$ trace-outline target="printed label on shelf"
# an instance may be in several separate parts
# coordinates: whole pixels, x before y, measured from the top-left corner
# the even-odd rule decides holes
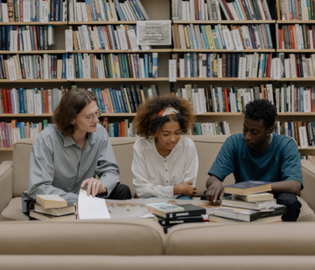
[[[40,1],[40,22],[43,23],[48,23],[48,1]]]
[[[15,65],[13,58],[11,58],[7,60],[7,63],[9,75],[10,81],[14,81],[17,80],[17,76],[16,72]]]
[[[170,59],[169,62],[169,81],[171,82],[175,82],[177,81],[176,72],[177,74],[176,69],[176,60],[174,59]]]
[[[132,51],[136,52],[134,51],[139,51],[139,46],[137,44],[137,40],[134,29],[130,29],[132,30],[128,30],[127,32],[131,46],[132,50]]]
[[[25,0],[24,2],[23,0],[23,21],[26,22],[30,22],[30,2],[29,0]]]
[[[10,52],[17,52],[18,43],[17,32],[16,30],[12,30],[11,32],[10,30]]]
[[[308,143],[306,133],[306,127],[304,126],[300,127],[299,126],[299,131],[300,145],[302,149],[308,148]]]
[[[73,50],[73,30],[71,29],[67,29],[66,31],[65,29],[65,34],[66,48],[66,52],[72,52]]]

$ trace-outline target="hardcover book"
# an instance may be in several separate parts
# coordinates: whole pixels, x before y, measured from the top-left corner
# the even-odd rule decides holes
[[[271,191],[271,183],[261,181],[249,180],[251,181],[247,181],[238,183],[231,185],[226,186],[224,187],[224,191],[225,193],[241,195],[247,195],[261,192],[270,191]]]
[[[230,206],[234,207],[250,209],[257,210],[261,210],[261,209],[273,207],[276,203],[276,199],[268,200],[270,201],[251,202],[247,202],[242,200],[238,200],[238,199],[232,196],[227,196],[229,197],[224,197],[221,199],[222,203],[221,205],[224,206]]]
[[[67,207],[67,201],[59,196],[60,195],[54,195],[51,194],[47,195],[37,195],[36,198],[36,202],[42,206],[45,209],[60,208]]]

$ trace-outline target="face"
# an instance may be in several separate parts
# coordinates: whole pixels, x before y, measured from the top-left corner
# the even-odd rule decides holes
[[[264,144],[269,138],[268,134],[271,134],[272,130],[272,128],[265,129],[264,122],[263,120],[255,121],[257,120],[247,119],[245,117],[243,128],[243,133],[245,142],[247,147],[251,149],[256,149],[264,145]]]
[[[171,150],[175,147],[179,140],[181,135],[181,130],[179,122],[171,120],[171,121],[166,123],[158,130],[156,134],[157,142],[157,146],[161,149],[167,150]]]
[[[71,123],[76,125],[78,129],[75,131],[85,133],[87,132],[92,133],[96,131],[97,129],[97,124],[99,121],[98,116],[99,118],[99,109],[96,102],[94,101],[93,101],[86,106],[85,106],[83,110],[77,115]]]

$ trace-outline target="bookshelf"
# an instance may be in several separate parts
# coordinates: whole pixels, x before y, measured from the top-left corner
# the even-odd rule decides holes
[[[281,20],[280,15],[280,4],[278,0],[276,2],[267,0],[269,6],[272,20],[241,20],[237,21],[219,20],[176,20],[172,18],[172,0],[140,0],[151,20],[172,20],[172,25],[210,25],[214,26],[220,24],[229,26],[234,25],[239,26],[251,24],[253,25],[264,24],[270,25],[273,45],[273,49],[245,49],[241,51],[221,49],[182,49],[174,48],[174,45],[161,47],[156,46],[147,51],[138,50],[136,53],[140,54],[149,53],[158,53],[159,60],[158,73],[158,78],[124,78],[82,79],[76,78],[71,80],[65,79],[25,79],[12,81],[6,80],[0,80],[1,88],[18,88],[22,87],[31,88],[47,88],[58,87],[71,88],[71,84],[79,87],[112,88],[119,89],[119,85],[125,85],[140,84],[144,87],[148,87],[153,84],[157,85],[159,90],[160,95],[168,93],[174,88],[183,88],[185,84],[197,85],[202,88],[207,88],[210,84],[214,87],[219,87],[226,88],[230,87],[245,88],[268,84],[272,84],[273,88],[279,87],[284,83],[294,82],[297,86],[310,86],[310,82],[314,81],[315,78],[282,78],[276,80],[270,77],[264,78],[252,78],[240,79],[236,77],[228,78],[227,77],[219,78],[177,77],[176,82],[169,82],[168,65],[173,53],[177,53],[180,55],[187,53],[216,53],[221,56],[225,54],[245,53],[245,55],[256,53],[272,54],[274,58],[277,53],[291,54],[289,53],[302,53],[311,54],[315,52],[314,48],[301,50],[295,49],[279,49],[276,45],[276,36],[275,34],[276,24],[280,29],[282,25],[293,24],[292,20]],[[51,54],[58,55],[59,59],[66,53],[65,42],[65,30],[71,27],[78,27],[82,25],[86,25],[91,27],[98,26],[114,25],[115,27],[121,25],[135,25],[136,21],[132,20],[124,21],[69,21],[43,23],[39,22],[0,22],[0,27],[5,26],[26,26],[53,25],[55,33],[55,50],[40,50],[28,52],[19,51],[14,53],[3,49],[0,54],[5,55],[36,55]],[[198,122],[227,121],[230,126],[230,130],[232,134],[242,132],[243,115],[239,112],[208,112],[196,115]],[[44,113],[40,115],[30,114],[8,114],[0,113],[1,122],[5,121],[9,122],[13,119],[23,122],[30,121],[42,121],[42,119],[51,120],[52,113]],[[307,121],[311,121],[315,115],[315,112],[307,113],[298,112],[292,113],[287,113],[283,112],[278,115],[277,120],[282,121],[296,121],[300,120]],[[71,54],[122,54],[135,53],[130,49],[128,50],[73,50]],[[103,113],[101,117],[109,117],[109,122],[122,121],[126,118],[131,121],[136,113]],[[8,148],[0,148],[0,162],[4,160],[8,160],[12,158],[12,149]],[[298,20],[293,22],[295,23],[311,25],[315,24],[315,20]],[[315,153],[315,147],[310,147],[306,149],[300,149],[301,153]],[[221,9],[221,15],[224,19],[224,14]],[[27,83],[24,87],[21,83]]]

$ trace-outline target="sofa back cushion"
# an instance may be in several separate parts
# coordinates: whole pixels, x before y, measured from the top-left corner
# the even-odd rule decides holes
[[[44,222],[23,222],[0,222],[0,255],[7,254],[32,255],[139,255],[164,255],[164,235],[162,227],[153,220],[137,219],[109,219],[107,220],[101,220],[62,222]]]
[[[35,139],[31,138],[32,139],[23,139],[16,142],[14,146],[13,155],[13,197],[20,197],[23,191],[28,190],[29,178],[29,174],[30,154],[33,143]]]
[[[199,160],[199,165],[198,176],[196,184],[197,190],[197,196],[201,196],[206,188],[205,184],[208,177],[208,172],[218,153],[226,139],[228,136],[187,136],[195,142]],[[23,191],[28,189],[30,155],[31,149],[34,139],[22,139],[17,142],[14,147],[13,158],[13,197],[19,197]],[[111,143],[114,151],[117,163],[120,169],[120,175],[121,183],[128,185],[130,187],[132,195],[136,193],[132,182],[133,174],[132,176],[131,166],[133,158],[133,144],[139,138],[133,137],[127,137],[125,138],[110,138]],[[224,185],[233,183],[235,178],[231,175],[224,180]]]
[[[177,225],[171,229],[167,236],[166,243],[166,255],[310,255],[315,256],[315,245],[314,222],[279,222],[271,224],[263,224],[247,223],[245,222],[240,224],[214,224],[210,223],[204,224],[189,224]]]

